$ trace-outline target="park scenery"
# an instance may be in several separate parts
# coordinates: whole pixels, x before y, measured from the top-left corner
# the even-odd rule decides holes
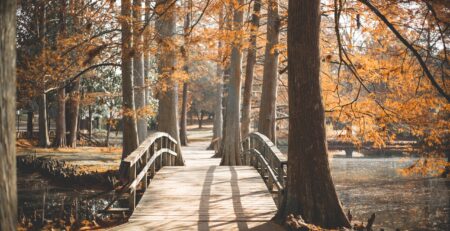
[[[0,231],[27,230],[160,230],[199,231],[222,230],[312,230],[382,231],[387,230],[450,230],[450,1],[440,0],[0,0]]]

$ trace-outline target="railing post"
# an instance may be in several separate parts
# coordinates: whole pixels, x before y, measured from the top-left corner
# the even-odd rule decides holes
[[[167,152],[165,153],[164,154],[164,166],[170,166],[169,160],[170,156],[171,155]],[[166,137],[165,142],[165,147],[166,149],[170,149],[170,138],[168,137]]]
[[[149,149],[147,149],[144,154],[143,157],[143,166],[145,167],[147,164],[148,163]],[[145,192],[148,186],[148,172],[145,172],[144,179],[143,177],[144,182],[143,184],[144,190]]]
[[[133,211],[136,205],[136,188],[130,191],[129,202],[129,207],[131,211]],[[129,167],[129,182],[133,182],[136,177],[136,165],[134,164]]]
[[[152,178],[155,176],[156,171],[155,166],[155,162],[153,162],[153,163],[150,167],[150,171]],[[153,156],[154,156],[158,149],[157,148],[158,144],[156,142],[158,141],[154,140],[156,141],[154,142],[152,147],[153,147],[152,157]]]
[[[178,154],[177,149],[177,144],[174,142],[170,143],[172,144],[172,151],[174,151],[177,155],[177,156],[176,156],[171,156],[172,162],[172,166],[175,166],[176,164],[176,157],[177,159]]]
[[[160,170],[163,166],[163,159],[164,153],[165,152],[161,153],[160,158],[159,156],[160,168],[159,168]],[[165,142],[164,141],[165,137],[163,136],[161,139],[161,149],[164,149],[165,148],[164,145]]]

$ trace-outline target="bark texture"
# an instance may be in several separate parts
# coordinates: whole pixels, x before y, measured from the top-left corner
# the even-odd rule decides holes
[[[137,112],[137,127],[138,133],[139,143],[143,142],[147,137],[147,124],[146,115],[144,110],[146,105],[145,99],[146,99],[144,71],[144,62],[143,37],[141,32],[142,26],[141,20],[142,16],[142,0],[133,0],[133,49],[134,53],[133,60],[133,67],[134,89],[135,108]]]
[[[149,85],[150,78],[151,64],[151,56],[150,45],[152,38],[151,39],[150,29],[150,25],[145,28],[144,33],[143,45],[144,51],[144,69],[145,91],[145,100],[146,106],[150,106],[151,91]],[[150,24],[151,14],[152,14],[151,9],[151,4],[152,0],[145,0],[145,22],[147,22]]]
[[[251,113],[251,98],[253,90],[253,85],[254,67],[256,62],[257,42],[257,36],[260,22],[261,0],[255,0],[254,3],[250,30],[251,30],[250,42],[250,46],[248,49],[246,66],[245,75],[245,79],[243,96],[242,109],[242,117],[241,132],[242,138],[246,138],[250,131]]]
[[[57,92],[57,101],[58,105],[56,123],[56,128],[55,139],[53,142],[53,146],[58,147],[65,147],[66,145],[66,96],[65,89],[64,87],[60,87]]]
[[[181,113],[180,124],[180,141],[182,146],[186,146],[188,144],[187,131],[187,100],[188,88],[188,84],[186,81],[184,84],[183,82],[182,104],[181,109],[182,109]]]
[[[222,155],[221,165],[242,165],[241,154],[241,142],[240,119],[240,107],[241,89],[242,55],[241,49],[242,39],[238,34],[232,45],[232,50],[230,64],[230,77],[228,89],[227,103],[225,115],[226,125],[224,128],[224,135],[222,149],[221,151]],[[241,6],[244,4],[243,0],[238,0],[238,5],[234,10],[233,20],[234,24],[233,30],[237,32],[242,29],[243,19],[243,10]]]
[[[122,64],[121,68],[122,72],[122,93],[123,101],[122,105],[123,113],[123,141],[122,160],[138,147],[138,140],[136,120],[134,100],[133,78],[132,71],[131,45],[131,39],[132,39],[130,23],[131,9],[131,0],[122,0],[121,5],[121,14],[123,18],[121,21],[122,33]],[[125,166],[122,162],[119,170],[122,176],[125,176],[126,172]]]
[[[178,123],[178,83],[171,78],[176,67],[176,50],[173,49],[176,32],[176,16],[174,0],[157,0],[156,4],[161,5],[163,10],[159,14],[156,23],[156,33],[158,33],[157,38],[159,44],[158,57],[158,71],[160,80],[160,84],[164,84],[168,88],[164,91],[159,93],[158,122],[158,130],[162,132],[166,132],[178,141],[177,150],[178,155],[176,159],[176,165],[184,165],[184,161],[182,156],[180,142]]]
[[[189,73],[190,75],[189,68],[190,62],[189,58],[190,44],[190,37],[189,33],[190,33],[191,20],[192,0],[185,0],[185,6],[186,14],[184,24],[184,46],[181,51],[183,56],[184,62],[184,70],[189,77]],[[187,81],[183,83],[182,100],[182,108],[180,122],[180,139],[181,145],[186,146],[188,142],[187,133],[187,107],[188,89],[189,85]]]
[[[80,104],[80,83],[81,79],[79,77],[74,83],[73,89],[71,93],[70,94],[70,105],[69,103],[70,111],[70,116],[69,120],[70,120],[69,134],[67,142],[67,145],[70,147],[75,148],[77,144],[77,139],[78,123]]]
[[[32,109],[30,108],[28,112],[27,113],[27,137],[28,139],[32,139],[33,137],[33,123],[34,113]]]
[[[48,147],[50,144],[48,129],[48,126],[47,119],[48,121],[47,114],[46,94],[44,93],[43,93],[39,96],[38,101],[38,108],[39,112],[38,117],[38,124],[39,132],[38,145],[41,147]]]
[[[222,113],[223,107],[223,51],[222,53],[223,46],[223,42],[219,39],[218,46],[218,53],[216,65],[216,89],[215,100],[213,126],[213,135],[211,143],[208,148],[208,150],[214,149],[217,155],[219,150],[222,137],[223,123],[223,111]],[[223,29],[224,18],[223,13],[223,8],[219,12],[219,32]]]
[[[17,214],[16,170],[15,130],[16,90],[16,11],[16,0],[2,0],[0,3],[0,91],[0,203],[0,230],[16,230]]]
[[[263,78],[262,94],[260,104],[259,118],[258,131],[266,136],[276,144],[276,103],[277,93],[278,71],[278,57],[279,53],[277,47],[279,40],[279,34],[280,22],[278,10],[278,0],[269,0],[267,30],[267,41],[265,49],[265,56]]]
[[[289,134],[287,191],[283,205],[279,212],[279,218],[284,219],[287,214],[300,214],[306,222],[315,224],[325,228],[350,227],[349,222],[345,215],[339,202],[331,176],[328,160],[324,116],[324,108],[321,96],[321,88],[319,78],[320,70],[319,45],[320,23],[320,0],[289,0],[288,34],[289,112]]]

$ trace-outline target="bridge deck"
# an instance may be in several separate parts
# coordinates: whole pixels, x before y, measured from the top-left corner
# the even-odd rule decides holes
[[[209,158],[214,154],[210,151],[205,151],[206,143],[195,143],[188,147],[183,149],[183,153],[186,160],[186,167],[165,167],[158,172],[127,223],[115,228],[115,230],[269,230],[273,231],[282,229],[269,221],[277,210],[274,202],[261,177],[254,168],[246,166],[229,167],[225,166],[218,166],[219,160]]]

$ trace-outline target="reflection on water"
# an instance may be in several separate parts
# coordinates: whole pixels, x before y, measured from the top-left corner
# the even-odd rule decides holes
[[[341,201],[346,209],[351,209],[354,219],[366,221],[372,213],[376,213],[377,216],[375,224],[375,228],[384,228],[387,230],[398,228],[402,230],[450,230],[450,179],[446,179],[437,177],[405,176],[400,175],[397,171],[400,168],[411,165],[414,160],[410,159],[406,160],[401,158],[379,158],[375,159],[361,158],[333,158],[331,161],[332,176]]]
[[[35,228],[43,226],[42,221],[45,220],[44,223],[53,222],[61,220],[70,224],[75,222],[74,219],[80,222],[84,220],[90,221],[94,221],[94,214],[105,207],[112,198],[112,193],[105,193],[100,190],[89,190],[85,189],[79,190],[75,188],[61,186],[52,182],[38,173],[30,173],[22,171],[18,168],[18,201],[19,219],[29,219]]]

